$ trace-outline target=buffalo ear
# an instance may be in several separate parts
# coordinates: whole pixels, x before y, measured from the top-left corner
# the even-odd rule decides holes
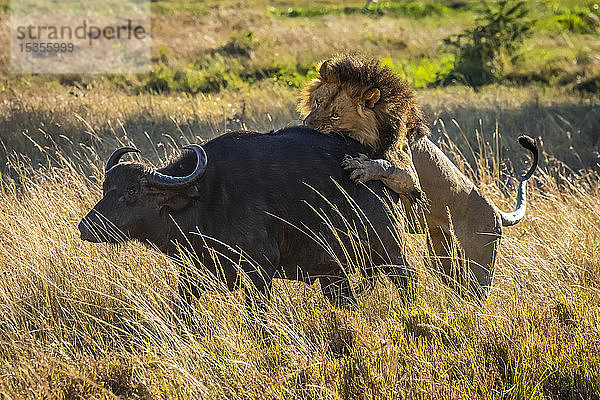
[[[379,101],[381,94],[380,95],[380,90],[377,88],[372,88],[365,91],[362,96],[362,100],[364,105],[369,108],[373,108],[378,101]]]
[[[186,195],[191,198],[194,199],[201,197],[201,194],[197,186],[195,185],[191,185],[187,190]]]
[[[201,193],[196,185],[193,185],[184,190],[186,192],[176,192],[168,196],[165,196],[162,200],[162,207],[166,207],[170,210],[176,212],[190,206],[193,200],[201,197]]]
[[[155,194],[154,198],[155,203],[155,207],[159,210],[168,210],[172,212],[177,212],[185,208],[190,206],[192,199],[185,194],[187,193],[181,193],[177,191],[172,192],[166,190]]]
[[[325,82],[329,82],[331,80],[332,74],[332,68],[331,66],[332,60],[325,60],[321,65],[319,69],[319,73],[321,80]]]
[[[173,196],[165,203],[164,204],[170,211],[177,212],[181,210],[190,206],[191,202],[191,200],[185,196]]]

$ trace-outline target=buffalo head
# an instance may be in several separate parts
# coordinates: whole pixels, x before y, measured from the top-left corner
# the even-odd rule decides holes
[[[201,146],[193,144],[183,147],[196,153],[196,163],[192,172],[184,176],[173,176],[138,163],[119,163],[119,159],[126,153],[140,151],[130,147],[122,147],[114,151],[106,163],[103,187],[103,197],[81,221],[78,226],[82,239],[91,242],[108,242],[115,243],[133,239],[144,241],[148,240],[159,246],[164,245],[168,242],[166,228],[169,212],[186,206],[187,193],[193,185],[203,175],[207,165],[207,156]]]

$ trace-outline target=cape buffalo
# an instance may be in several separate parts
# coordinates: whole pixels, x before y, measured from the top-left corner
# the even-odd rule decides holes
[[[324,135],[305,127],[292,127],[266,134],[242,131],[227,133],[204,144],[184,146],[185,151],[168,165],[157,170],[135,162],[118,163],[122,155],[139,150],[126,147],[118,149],[112,154],[106,164],[102,198],[79,224],[82,239],[93,242],[116,242],[133,239],[152,244],[166,254],[175,255],[183,248],[195,252],[198,262],[217,275],[223,274],[229,288],[233,289],[239,267],[244,270],[258,289],[265,292],[277,271],[283,271],[284,277],[305,280],[320,279],[325,296],[334,303],[341,293],[351,298],[347,277],[341,267],[350,262],[362,264],[370,275],[373,271],[371,267],[377,266],[397,284],[405,284],[404,262],[396,234],[396,221],[389,206],[399,200],[396,194],[386,190],[380,181],[371,181],[364,185],[355,185],[340,165],[345,155],[367,152],[359,143],[346,138]],[[197,293],[196,285],[190,284],[188,274],[181,273],[179,283],[180,300],[188,304]]]

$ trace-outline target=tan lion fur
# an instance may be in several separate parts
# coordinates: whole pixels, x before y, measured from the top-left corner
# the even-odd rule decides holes
[[[347,135],[373,149],[371,157],[383,157],[397,166],[404,167],[402,158],[410,160],[415,169],[422,188],[430,203],[430,212],[424,212],[425,224],[429,231],[429,246],[447,275],[457,277],[452,272],[452,236],[459,240],[459,256],[465,260],[478,285],[468,285],[479,295],[485,295],[492,281],[495,258],[502,230],[501,212],[490,201],[480,194],[478,190],[427,136],[429,132],[424,115],[415,101],[414,93],[407,83],[399,79],[389,68],[383,67],[376,61],[362,59],[352,55],[341,55],[323,63],[319,77],[308,85],[300,94],[298,110],[309,120],[308,125],[325,133],[337,131]],[[373,89],[379,89],[375,104],[368,104],[373,97]],[[334,113],[338,114],[338,119],[332,122],[329,117]],[[449,214],[451,215],[453,236],[450,227]],[[406,143],[410,144],[410,150],[406,149]]]
[[[306,125],[326,134],[337,132],[355,139],[371,150],[369,156],[373,158],[383,158],[405,171],[407,178],[398,193],[419,197],[421,192],[417,174],[412,163],[410,152],[407,144],[429,133],[424,115],[416,104],[413,91],[406,82],[400,79],[387,67],[382,65],[376,60],[349,54],[343,54],[323,62],[319,69],[319,77],[314,80],[301,92],[298,107]]]
[[[392,152],[407,140],[412,141],[429,134],[426,118],[416,103],[413,91],[408,83],[402,80],[387,67],[382,65],[376,60],[349,54],[343,54],[324,61],[319,69],[319,76],[315,79],[301,92],[298,107],[300,114],[309,119],[308,125],[324,133],[339,132],[344,133],[372,149],[372,157],[385,157],[387,152]],[[339,120],[330,120],[333,113],[339,114]]]
[[[422,187],[430,202],[429,212],[425,213],[425,224],[428,229],[430,251],[434,253],[443,268],[445,274],[457,280],[462,284],[469,282],[477,285],[468,284],[467,287],[478,296],[485,296],[492,283],[494,272],[494,265],[500,238],[502,233],[502,220],[498,210],[492,202],[481,194],[478,189],[448,158],[429,138],[423,137],[412,143],[411,148],[413,159]],[[454,272],[451,257],[453,253],[464,259],[475,282],[469,280],[465,281],[463,274]],[[454,236],[459,243],[451,243]],[[453,252],[452,245],[458,252]],[[413,220],[413,223],[424,223]]]

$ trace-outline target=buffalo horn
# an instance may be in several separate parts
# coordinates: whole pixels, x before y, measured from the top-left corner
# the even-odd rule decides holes
[[[108,160],[105,167],[105,172],[107,172],[118,163],[121,157],[125,154],[130,152],[134,152],[138,153],[141,152],[137,149],[130,147],[123,147],[116,149],[111,155]]]
[[[201,146],[194,144],[189,144],[191,145],[184,146],[183,149],[189,149],[195,152],[197,160],[195,170],[189,175],[182,177],[176,177],[164,174],[154,169],[149,172],[147,178],[147,182],[149,185],[161,188],[169,188],[174,189],[186,187],[192,184],[203,175],[207,166],[207,156],[204,150]]]

